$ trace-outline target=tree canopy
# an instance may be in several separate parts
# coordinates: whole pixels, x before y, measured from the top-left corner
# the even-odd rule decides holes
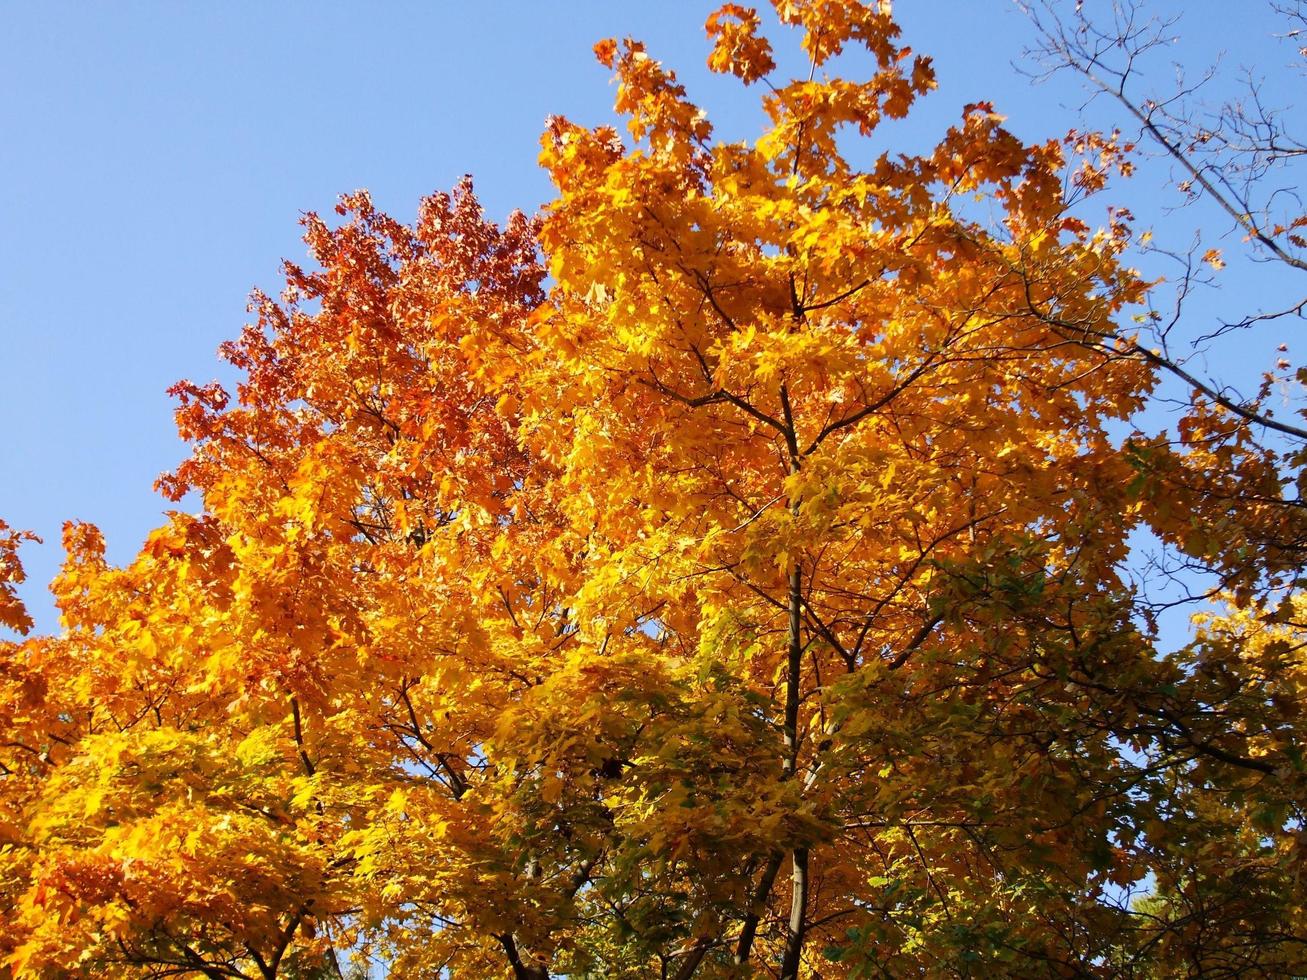
[[[177,427],[192,451],[158,486],[199,513],[172,512],[125,567],[111,567],[95,527],[70,523],[56,592],[64,629],[0,644],[0,894],[12,912],[0,929],[0,952],[16,976],[399,977],[1218,976],[1307,973],[1304,807],[1304,432],[1271,416],[1267,399],[1236,400],[1196,378],[1147,336],[1149,283],[1132,265],[1132,218],[1113,208],[1099,227],[1083,204],[1131,170],[1133,149],[1120,135],[1083,133],[1026,144],[986,102],[971,103],[928,152],[903,154],[880,137],[934,86],[931,60],[902,46],[888,2],[773,0],[778,42],[801,44],[811,76],[780,79],[759,13],[730,3],[708,18],[709,67],[758,90],[769,127],[756,141],[722,141],[669,69],[635,40],[598,42],[628,132],[550,119],[540,153],[558,193],[540,216],[487,220],[468,181],[424,201],[412,227],[387,217],[361,192],[303,223],[313,263],[287,266],[281,296],[254,295],[254,322],[221,349],[240,385],[178,383]],[[1215,584],[1190,639],[1163,643],[1154,600],[1128,573],[1133,541],[1147,533]],[[32,625],[14,594],[22,535],[0,522],[0,624],[27,635]],[[1189,394],[1172,431],[1148,427],[1142,414],[1176,377]]]

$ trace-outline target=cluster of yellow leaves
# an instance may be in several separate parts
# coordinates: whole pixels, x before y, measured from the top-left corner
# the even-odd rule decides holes
[[[1307,535],[1283,492],[1285,467],[1234,415],[1196,403],[1174,444],[1158,432],[1119,437],[1154,391],[1154,366],[1115,325],[1147,287],[1120,259],[1131,235],[1124,212],[1095,231],[1070,208],[1128,162],[1118,138],[1076,136],[1071,150],[1094,159],[1073,178],[1061,143],[1022,144],[990,104],[974,103],[928,153],[850,162],[846,138],[903,115],[934,86],[930,62],[902,47],[887,2],[775,0],[778,20],[801,30],[813,77],[769,86],[762,102],[773,124],[756,142],[714,143],[707,116],[638,41],[599,43],[632,137],[551,119],[540,155],[559,191],[543,218],[486,222],[468,184],[426,200],[412,229],[376,211],[364,193],[342,200],[339,224],[305,218],[315,270],[288,265],[283,297],[254,296],[252,325],[222,353],[244,376],[238,389],[179,383],[177,423],[193,454],[159,484],[173,499],[198,491],[203,513],[171,516],[126,568],[109,567],[96,529],[70,525],[57,593],[65,631],[0,648],[0,894],[16,913],[0,932],[0,952],[18,975],[309,976],[377,965],[397,976],[578,976],[917,975],[1166,972],[1166,962],[1293,972],[1303,911],[1301,601],[1294,576]],[[1232,604],[1178,654],[1162,657],[1122,567],[1141,528],[1224,577]],[[757,12],[731,3],[709,18],[710,66],[751,84],[776,70]],[[22,628],[14,535],[0,524],[0,622]],[[872,56],[869,79],[827,78],[831,58],[856,46]],[[1120,890],[1153,881],[1148,907],[1120,908]]]
[[[769,74],[775,67],[769,40],[759,34],[760,19],[756,11],[733,3],[724,5],[708,17],[705,27],[709,37],[715,39],[714,47],[707,63],[713,71],[735,74],[747,85]]]
[[[33,623],[15,589],[26,577],[17,550],[23,541],[36,540],[30,532],[14,531],[0,519],[0,625],[24,634],[31,630]]]

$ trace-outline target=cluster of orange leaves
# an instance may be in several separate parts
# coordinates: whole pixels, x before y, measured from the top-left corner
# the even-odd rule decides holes
[[[159,484],[169,498],[202,501],[199,514],[172,513],[127,567],[110,567],[96,529],[70,524],[56,594],[64,630],[0,646],[0,894],[13,913],[0,930],[0,953],[17,976],[334,976],[371,965],[397,976],[1065,975],[1162,975],[1180,959],[1204,970],[1303,970],[1302,600],[1292,589],[1304,518],[1284,501],[1284,460],[1221,408],[1195,403],[1177,434],[1127,432],[1158,380],[1116,321],[1147,287],[1124,263],[1125,220],[1096,231],[1070,209],[1067,188],[1095,191],[1129,160],[1115,136],[1024,145],[980,102],[927,153],[849,161],[848,136],[877,137],[935,85],[929,60],[900,46],[888,2],[774,0],[776,19],[800,30],[813,77],[781,84],[759,13],[730,3],[709,18],[710,67],[748,84],[766,79],[767,130],[756,142],[714,143],[708,118],[639,42],[600,42],[630,136],[551,119],[540,156],[559,191],[541,218],[488,222],[466,183],[425,200],[412,228],[379,213],[364,193],[343,198],[337,224],[305,218],[313,269],[288,264],[282,297],[254,296],[254,322],[221,352],[243,379],[237,388],[179,383],[177,423],[193,454]],[[1142,528],[1222,577],[1229,601],[1180,652],[1163,653],[1122,570]],[[16,534],[0,523],[0,623],[25,634]],[[869,78],[829,77],[840,54]],[[1129,887],[1152,889],[1143,904],[1121,902]],[[977,196],[999,217],[972,217]]]

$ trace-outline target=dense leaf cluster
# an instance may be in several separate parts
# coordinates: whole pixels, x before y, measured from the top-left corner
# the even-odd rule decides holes
[[[400,977],[1217,976],[1307,973],[1303,820],[1306,597],[1297,582],[1307,526],[1293,479],[1303,457],[1267,446],[1255,415],[1195,394],[1174,434],[1136,427],[1167,366],[1127,326],[1147,286],[1123,259],[1132,235],[1124,215],[1092,229],[1074,206],[1129,166],[1129,148],[1107,136],[1022,144],[987,104],[970,105],[930,152],[849,162],[850,139],[871,138],[934,86],[930,61],[901,48],[887,2],[775,0],[775,16],[800,34],[812,77],[781,82],[758,14],[729,3],[708,21],[712,69],[762,86],[770,128],[755,142],[720,142],[675,77],[636,42],[600,42],[630,134],[552,119],[541,145],[558,193],[541,218],[487,222],[467,182],[425,201],[413,228],[378,213],[363,193],[342,200],[338,222],[305,219],[313,267],[288,266],[283,297],[255,296],[255,322],[223,349],[240,386],[178,384],[178,427],[194,452],[160,487],[204,502],[198,516],[174,512],[127,567],[110,567],[94,527],[69,525],[65,568],[55,583],[64,632],[0,645],[0,888],[0,953],[17,976]],[[1220,582],[1190,644],[1161,649],[1147,600],[1124,576],[1133,535],[1146,529]],[[19,537],[0,523],[0,623],[31,627],[14,595]]]

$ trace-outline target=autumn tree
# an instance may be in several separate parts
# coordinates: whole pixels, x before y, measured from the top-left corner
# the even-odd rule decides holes
[[[1300,702],[1298,640],[1279,625],[1294,622],[1304,544],[1299,523],[1307,432],[1300,419],[1303,372],[1289,357],[1265,352],[1262,371],[1240,378],[1227,355],[1238,350],[1287,353],[1297,339],[1292,328],[1303,316],[1303,205],[1297,189],[1307,154],[1288,99],[1304,68],[1306,11],[1299,1],[1249,5],[1222,35],[1233,42],[1260,29],[1269,41],[1255,62],[1239,51],[1207,66],[1177,61],[1191,24],[1160,4],[1137,0],[1092,5],[1021,1],[1038,34],[1029,54],[1041,77],[1070,76],[1082,81],[1095,110],[1140,145],[1140,161],[1172,186],[1155,198],[1193,224],[1201,213],[1209,216],[1187,241],[1154,214],[1140,214],[1139,257],[1158,275],[1135,344],[1158,367],[1179,420],[1175,434],[1156,433],[1139,461],[1148,501],[1176,502],[1192,514],[1187,530],[1172,522],[1153,522],[1159,545],[1151,562],[1154,576],[1174,584],[1163,596],[1139,595],[1141,609],[1189,609],[1199,630],[1191,645],[1173,657],[1185,672],[1187,698],[1198,725],[1218,731],[1232,724],[1254,745],[1265,739],[1287,746],[1289,765],[1247,773],[1261,802],[1245,812],[1245,825],[1301,828],[1300,798],[1290,789],[1301,773],[1291,705]],[[1240,907],[1210,868],[1187,863],[1160,877],[1141,910],[1155,921],[1159,943],[1174,950],[1177,936],[1194,937],[1195,922]],[[1277,911],[1266,920],[1281,938],[1296,943],[1293,912],[1279,908],[1263,884],[1291,862],[1288,847],[1271,848],[1269,835],[1229,877]],[[1225,283],[1227,263],[1242,264],[1254,288],[1222,292],[1224,310],[1214,314],[1205,299]],[[1210,534],[1235,537],[1236,547],[1202,540]],[[1230,475],[1260,473],[1252,484]]]
[[[467,184],[426,200],[412,229],[347,196],[335,224],[305,219],[315,269],[288,266],[282,299],[255,296],[256,322],[223,350],[241,386],[178,384],[178,426],[194,450],[161,489],[203,499],[200,516],[173,514],[128,567],[110,568],[94,528],[69,526],[66,568],[55,584],[65,631],[4,645],[0,888],[16,913],[0,940],[16,975],[279,977],[385,971],[398,976],[631,977],[1289,974],[1304,971],[1301,509],[1293,496],[1299,458],[1266,445],[1241,408],[1198,397],[1174,437],[1140,420],[1168,367],[1131,326],[1149,291],[1126,257],[1134,234],[1124,213],[1095,228],[1083,204],[1131,166],[1128,147],[1106,135],[1022,143],[990,103],[974,102],[926,154],[896,153],[892,129],[935,84],[930,60],[903,47],[887,2],[776,0],[774,16],[811,63],[807,78],[781,79],[759,13],[730,3],[708,18],[709,67],[759,90],[768,125],[758,140],[722,142],[674,75],[635,40],[599,42],[628,132],[551,119],[540,156],[558,191],[540,218],[488,223]],[[1133,537],[1146,529],[1219,576],[1227,604],[1209,609],[1190,643],[1168,650],[1128,573]],[[0,570],[15,578],[13,534],[0,538]],[[4,590],[4,622],[28,625]]]

